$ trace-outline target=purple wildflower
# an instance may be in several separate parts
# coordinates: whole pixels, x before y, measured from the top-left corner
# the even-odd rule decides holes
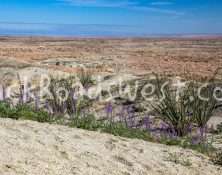
[[[77,96],[78,94],[76,89],[75,87],[72,91],[72,97],[74,101],[77,100]]]
[[[151,122],[149,114],[146,114],[146,129],[149,130],[151,129]]]
[[[164,121],[162,124],[162,130],[166,130],[167,126],[166,122]]]
[[[6,90],[4,86],[4,84],[3,86],[0,82],[0,86],[2,91],[2,96],[1,94],[2,99],[0,100],[5,100],[6,98],[6,93],[7,95]]]
[[[113,110],[112,104],[110,104],[106,106],[105,109],[107,116],[110,117],[110,126],[113,126],[114,120],[114,118],[112,114]]]
[[[203,129],[201,126],[200,131],[201,137],[200,135],[202,142],[204,139],[204,132],[205,134],[204,127]]]
[[[188,129],[190,135],[191,137],[192,133],[193,125],[191,124],[189,124]]]
[[[26,94],[26,99],[29,99],[29,93],[31,88],[31,84],[32,83],[28,82],[28,87],[27,85],[28,88]]]
[[[152,136],[155,140],[157,136],[157,128],[155,126],[152,130]]]
[[[162,124],[162,134],[165,135],[166,135],[167,123],[164,121]]]
[[[134,115],[134,113],[130,119],[130,125],[131,127],[135,126],[136,122],[136,120]]]
[[[113,108],[111,104],[110,104],[108,105],[107,105],[105,109],[107,116],[112,116]]]
[[[185,127],[184,130],[184,134],[187,135],[189,131],[188,127]]]
[[[28,88],[32,88],[30,87],[32,86],[30,82],[28,82]]]
[[[77,94],[78,96],[76,88],[73,88],[71,92],[72,97],[73,101],[71,108],[72,108],[72,112],[76,114],[77,110]]]
[[[122,109],[122,110],[119,117],[120,117],[120,121],[124,121],[126,128],[128,126],[127,122],[127,118],[125,114],[125,110],[124,105]]]
[[[119,121],[122,122],[124,118],[125,114],[124,113],[124,106],[123,108],[119,113]]]
[[[7,94],[6,90],[4,86],[2,86],[3,92],[3,100],[7,99],[6,98],[6,94]]]
[[[174,126],[171,122],[170,126],[172,133],[172,135],[176,137],[177,135],[176,136],[176,131]]]
[[[193,136],[192,139],[192,143],[190,144],[194,145],[198,142],[198,138],[199,140],[198,136]]]
[[[170,141],[171,139],[172,141],[173,135],[169,129],[168,133],[168,137]]]
[[[89,90],[89,86],[86,84],[84,87],[86,97],[88,94]]]
[[[62,113],[65,113],[67,109],[67,104],[64,102],[62,105]]]
[[[1,83],[0,82],[0,87],[2,91],[2,93],[0,90],[1,95],[0,93],[0,100],[3,100],[3,87]]]
[[[192,145],[196,145],[194,144],[198,143],[199,139],[199,137],[196,129],[195,134],[192,138]]]
[[[138,129],[141,129],[143,124],[142,122],[139,122],[138,127],[137,125]]]
[[[127,113],[130,114],[132,113],[132,108],[133,107],[129,106],[127,108]]]
[[[52,113],[50,111],[51,105],[49,100],[46,100],[46,102],[45,106],[49,114]]]
[[[55,115],[58,114],[58,109],[56,105],[54,108],[53,114]]]
[[[209,132],[209,128],[207,124],[206,123],[205,129],[205,133],[208,133]]]
[[[18,103],[21,105],[25,104],[24,103],[24,99],[23,94],[20,94],[19,97]]]
[[[24,104],[24,100],[23,89],[24,88],[21,82],[21,79],[19,74],[17,72],[17,77],[20,88],[19,102],[19,104],[23,104],[22,105]]]

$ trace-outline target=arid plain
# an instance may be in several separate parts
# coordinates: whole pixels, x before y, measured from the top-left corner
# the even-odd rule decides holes
[[[35,37],[0,37],[0,54],[1,58],[11,58],[33,64],[38,62],[46,62],[50,59],[56,59],[60,58],[59,63],[52,63],[48,65],[49,68],[54,69],[60,69],[66,72],[75,72],[75,67],[67,66],[67,70],[62,68],[66,64],[62,62],[62,58],[66,62],[75,62],[77,68],[79,63],[92,63],[87,67],[96,68],[97,71],[112,70],[116,72],[119,71],[127,72],[131,71],[137,74],[148,74],[153,72],[158,73],[182,74],[186,71],[199,76],[211,75],[216,69],[221,67],[222,63],[222,36],[200,37],[193,37],[188,37],[154,38],[79,38]],[[99,65],[95,64],[99,62]]]

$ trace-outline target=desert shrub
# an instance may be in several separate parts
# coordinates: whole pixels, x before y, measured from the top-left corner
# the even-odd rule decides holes
[[[212,79],[211,79],[207,82],[207,86],[201,91],[201,95],[202,97],[208,99],[206,100],[200,99],[197,94],[198,83],[194,82],[192,82],[191,87],[191,95],[193,98],[192,102],[191,100],[190,102],[191,108],[191,112],[193,116],[194,116],[199,127],[204,127],[212,116],[213,116],[219,106],[219,104],[217,100],[215,98],[213,94],[214,94],[214,89],[216,88],[216,84],[214,76]]]
[[[102,130],[104,132],[112,134],[116,136],[119,136],[133,139],[135,138],[145,140],[151,140],[151,132],[147,132],[147,131],[145,132],[139,129],[135,128],[130,128],[126,126],[119,122],[116,122],[114,125],[106,124],[103,125]]]
[[[54,118],[47,113],[46,111],[39,109],[37,110],[32,108],[25,105],[21,106],[23,105],[18,105],[13,108],[16,110],[16,117],[17,115],[19,119],[27,120],[38,121],[36,122],[46,123],[50,123],[54,121]]]
[[[21,105],[19,104],[13,107],[11,107],[9,102],[7,101],[0,101],[0,117],[3,118],[19,119],[30,120],[46,123],[44,122],[48,122],[49,123],[53,121],[53,118],[48,113],[41,109],[36,110],[36,109],[29,107],[26,105]]]
[[[90,105],[90,100],[87,96],[85,92],[83,92],[81,100],[78,100],[79,91],[78,87],[74,87],[74,82],[71,78],[69,79],[60,79],[62,80],[56,79],[52,79],[50,84],[49,89],[52,95],[52,98],[47,99],[46,103],[46,107],[47,107],[49,112],[51,112],[56,115],[56,114],[61,113],[67,113],[70,115],[78,116],[85,107]],[[60,96],[60,97],[64,98],[66,94],[65,95],[65,91],[61,91],[58,93],[59,88],[63,88],[67,90],[68,94],[67,95],[68,98],[66,100],[62,100],[58,97]]]
[[[92,78],[92,72],[90,71],[86,71],[83,69],[81,69],[78,73],[78,75],[80,82],[84,87],[89,86],[94,84],[94,82]]]
[[[11,108],[9,101],[3,100],[5,101],[0,101],[0,117],[3,118],[19,119],[19,116],[17,114],[17,110],[15,108]]]
[[[214,91],[214,85],[212,80],[208,81],[208,86],[206,86],[201,95],[203,97],[209,100],[204,100],[199,97],[198,92],[200,85],[197,81],[189,81],[180,93],[178,100],[176,97],[178,91],[169,84],[162,88],[163,83],[163,79],[160,80],[157,76],[156,81],[156,86],[155,93],[158,99],[162,98],[164,92],[165,98],[156,105],[152,105],[154,111],[158,114],[159,118],[174,126],[176,131],[182,136],[185,135],[186,128],[192,123],[197,123],[198,126],[203,128],[207,124],[208,120],[212,117],[217,107],[217,102],[213,95]],[[169,79],[165,78],[164,80],[170,81]]]
[[[100,128],[100,126],[98,122],[96,122],[94,115],[88,114],[88,115],[81,117],[75,118],[71,121],[69,125],[70,127],[74,127],[83,129],[93,131],[98,130],[96,129]]]

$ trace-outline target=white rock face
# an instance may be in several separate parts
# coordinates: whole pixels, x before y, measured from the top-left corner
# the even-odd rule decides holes
[[[107,174],[112,175],[132,174],[145,175],[149,174],[176,175],[183,175],[187,174],[192,175],[197,174],[214,175],[218,175],[222,174],[222,168],[211,163],[207,157],[190,150],[186,150],[176,147],[169,147],[164,145],[147,142],[139,140],[133,140],[117,137],[111,135],[92,132],[55,125],[44,124],[28,121],[18,121],[7,119],[0,119],[0,174],[6,174],[15,175],[20,174],[35,175],[69,175],[73,174],[88,175],[105,175]],[[179,163],[177,164],[169,158],[171,154],[175,156],[179,159]],[[190,166],[183,162],[189,162]]]

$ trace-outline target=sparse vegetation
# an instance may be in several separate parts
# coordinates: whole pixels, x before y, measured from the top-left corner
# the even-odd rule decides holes
[[[49,89],[52,94],[53,98],[46,98],[45,108],[42,109],[33,107],[25,103],[23,99],[25,93],[20,88],[20,92],[18,104],[14,106],[10,105],[10,101],[6,99],[0,102],[0,117],[7,118],[27,120],[32,120],[42,122],[55,123],[92,131],[96,131],[98,130],[118,136],[130,138],[135,138],[170,145],[175,145],[195,150],[204,154],[210,155],[216,151],[216,150],[206,138],[206,134],[209,134],[209,129],[206,123],[212,115],[215,107],[216,107],[216,102],[212,101],[213,105],[208,102],[201,102],[194,96],[194,101],[190,99],[190,95],[194,95],[197,90],[197,82],[192,82],[185,88],[178,101],[175,100],[175,94],[174,90],[168,86],[165,89],[165,98],[154,108],[158,115],[155,119],[156,120],[162,119],[162,126],[157,126],[153,124],[148,113],[143,114],[145,109],[142,109],[138,100],[136,107],[134,103],[130,103],[125,106],[119,111],[118,115],[119,120],[116,120],[116,117],[113,112],[113,107],[110,103],[105,109],[107,120],[98,121],[93,114],[89,112],[90,100],[86,94],[84,95],[82,100],[78,100],[78,89],[72,86],[73,82],[70,80],[63,79],[59,80],[53,79]],[[63,98],[65,94],[62,90],[59,94],[57,90],[61,87],[63,87],[69,92],[67,101],[62,101],[58,97],[58,95]],[[160,99],[162,94],[161,84],[162,80],[157,79],[157,85],[156,94]],[[172,157],[172,161],[182,164],[185,166],[189,166],[189,162],[181,161],[178,162],[177,158]],[[212,87],[210,90],[204,93],[211,99],[210,92],[212,92]],[[220,158],[214,157],[215,162],[220,162]],[[197,119],[200,114],[205,116]]]
[[[17,119],[31,120],[40,122],[45,123],[51,123],[56,120],[54,118],[48,114],[45,110],[39,109],[37,110],[33,108],[31,108],[25,105],[21,105],[19,104],[13,107],[10,107],[10,103],[7,101],[1,101],[0,104],[0,117],[3,118],[9,118],[19,120]]]
[[[163,88],[163,82],[171,81],[169,79],[165,78],[166,81],[161,80],[157,77],[156,82],[157,80],[155,93],[159,100],[164,96],[165,98],[156,105],[152,105],[156,113],[162,120],[167,122],[170,126],[172,124],[175,128],[176,132],[181,136],[186,135],[187,129],[191,124],[196,125],[202,128],[204,128],[209,120],[213,115],[217,108],[217,100],[213,97],[214,91],[214,78],[209,81],[205,87],[204,85],[204,90],[199,88],[201,84],[195,81],[190,81],[183,87],[182,91],[174,88],[168,84]],[[201,94],[202,100],[200,97]]]
[[[211,158],[214,163],[222,166],[222,150],[220,150],[216,152],[211,156]]]
[[[189,160],[185,160],[180,158],[176,155],[174,154],[170,154],[170,155],[167,159],[167,160],[175,163],[176,164],[181,164],[181,165],[190,167],[192,165]]]
[[[7,101],[0,101],[0,117],[27,120],[31,120],[41,122],[55,123],[65,125],[72,127],[80,128],[93,131],[101,130],[103,132],[109,133],[118,136],[129,138],[134,138],[141,139],[146,141],[150,141],[167,144],[168,145],[177,145],[182,147],[196,150],[204,154],[210,155],[209,154],[215,151],[215,149],[205,139],[201,137],[201,132],[195,135],[188,135],[185,137],[180,137],[175,133],[170,132],[167,125],[166,126],[164,122],[160,131],[156,127],[151,125],[148,116],[145,122],[146,127],[144,129],[143,126],[142,121],[136,121],[135,117],[128,118],[127,115],[133,115],[128,108],[128,114],[123,114],[118,122],[113,122],[113,120],[103,121],[97,121],[93,115],[87,112],[69,119],[65,119],[63,114],[60,113],[56,115],[48,113],[43,110],[37,110],[32,108],[25,105],[18,105],[11,108]],[[113,111],[109,111],[110,113]],[[108,117],[112,117],[111,115]]]
[[[89,86],[94,84],[94,82],[92,78],[92,72],[90,71],[86,71],[83,69],[82,69],[78,72],[78,76],[79,78],[81,83],[84,87]]]

